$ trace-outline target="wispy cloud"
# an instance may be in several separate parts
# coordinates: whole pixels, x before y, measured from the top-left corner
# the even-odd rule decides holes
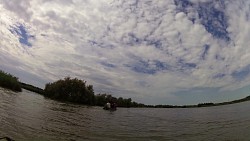
[[[147,0],[143,1],[135,0],[84,0],[29,0],[25,1],[13,0],[0,0],[1,34],[0,51],[1,69],[9,70],[19,76],[25,82],[33,82],[43,88],[44,83],[58,79],[66,76],[79,77],[86,80],[95,86],[96,92],[110,92],[117,96],[130,97],[141,102],[154,103],[171,103],[176,100],[176,104],[185,102],[185,97],[177,94],[189,90],[188,96],[193,97],[192,91],[203,93],[209,96],[212,92],[219,93],[239,90],[239,96],[248,95],[244,90],[240,92],[240,88],[250,85],[249,69],[250,61],[249,49],[250,26],[249,21],[250,17],[249,0],[240,0],[236,1],[230,0],[221,1],[205,0]],[[191,103],[199,102],[203,97],[195,99],[188,99]],[[24,77],[30,74],[31,78]],[[227,96],[233,97],[233,93]],[[216,99],[214,95],[211,100]],[[204,96],[204,100],[209,99]]]

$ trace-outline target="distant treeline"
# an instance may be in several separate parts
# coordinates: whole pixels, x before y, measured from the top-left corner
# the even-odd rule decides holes
[[[136,107],[157,108],[187,108],[204,107],[217,106],[231,104],[242,102],[250,100],[250,96],[247,97],[239,100],[229,101],[231,102],[215,103],[200,103],[196,105],[181,105],[183,106],[175,105],[147,105],[140,103],[135,102],[130,98],[121,98],[123,97],[116,98],[109,94],[94,94],[94,90],[92,85],[88,85],[87,86],[86,81],[80,80],[76,78],[72,79],[68,77],[63,80],[59,80],[53,83],[50,83],[46,84],[44,94],[47,97],[63,101],[67,101],[71,102],[84,104],[89,105],[103,106],[104,104],[108,102],[112,102],[116,103],[119,107]]]
[[[38,87],[32,86],[32,85],[21,82],[20,83],[21,87],[24,89],[34,92],[39,94],[43,94],[44,92],[44,90]]]
[[[204,107],[219,106],[232,104],[248,101],[250,101],[250,96],[247,96],[247,97],[237,100],[229,101],[229,102],[213,103],[200,103],[196,105],[185,105],[181,106],[175,105],[154,105],[156,106],[149,105],[145,105],[145,107],[158,108],[189,108]]]
[[[18,92],[21,92],[22,91],[21,86],[18,80],[18,78],[10,74],[4,72],[0,70],[0,86],[7,89]]]
[[[185,105],[181,106],[175,105],[147,105],[140,103],[135,102],[130,98],[121,98],[123,97],[116,98],[109,94],[95,94],[94,92],[93,85],[88,85],[87,86],[86,81],[75,78],[73,79],[69,77],[56,81],[55,82],[46,84],[44,89],[27,84],[18,81],[18,78],[10,74],[4,72],[0,70],[0,87],[6,88],[12,90],[16,92],[21,92],[23,88],[36,93],[44,95],[46,97],[57,100],[61,101],[65,101],[82,104],[89,105],[97,106],[101,106],[105,105],[105,103],[109,102],[113,102],[117,104],[118,107],[135,107],[158,108],[186,108],[205,107],[218,106],[231,104],[238,103],[246,101],[250,101],[250,96],[248,96],[242,99],[219,103],[200,103],[196,105]]]
[[[143,104],[132,101],[132,99],[130,98],[126,98],[128,99],[120,97],[118,98],[111,96],[113,95],[107,94],[98,94],[96,95],[95,96],[95,102],[96,106],[102,106],[107,102],[112,102],[116,103],[118,107],[128,107],[126,108],[133,107],[145,107],[145,105]]]

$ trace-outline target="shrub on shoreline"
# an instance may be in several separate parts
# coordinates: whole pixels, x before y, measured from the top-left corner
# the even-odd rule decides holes
[[[63,80],[59,80],[55,82],[46,84],[44,91],[44,96],[54,99],[63,101],[67,101],[77,103],[89,105],[94,105],[95,101],[94,101],[95,99],[93,87],[92,85],[86,85],[86,81],[80,80],[76,78],[72,79],[68,77]]]
[[[4,88],[9,89],[13,91],[20,92],[22,91],[20,83],[19,84],[18,78],[10,74],[4,72],[0,70],[0,86]]]

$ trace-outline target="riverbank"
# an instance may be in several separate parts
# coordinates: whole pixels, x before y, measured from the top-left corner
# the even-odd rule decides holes
[[[18,81],[18,78],[10,74],[4,72],[0,70],[0,87],[1,87],[17,92],[22,92],[21,88],[40,94],[48,98],[55,100],[74,103],[86,105],[97,106],[103,106],[108,102],[112,102],[116,103],[118,107],[135,108],[190,108],[209,107],[226,105],[238,103],[248,101],[250,101],[250,96],[240,99],[226,102],[216,103],[201,103],[194,105],[168,105],[164,104],[158,105],[148,105],[140,103],[135,102],[130,98],[121,98],[123,97],[116,98],[109,94],[94,94],[94,90],[92,85],[86,85],[86,81],[80,80],[76,78],[73,79],[68,77],[62,80],[54,81],[56,82],[46,84],[45,89],[42,89],[38,87]]]
[[[208,107],[220,106],[234,104],[243,102],[250,101],[250,96],[247,96],[247,97],[240,99],[226,102],[216,103],[201,103],[194,105],[184,105],[180,106],[176,105],[156,105],[154,106],[148,105],[148,107],[155,108],[193,108]]]
[[[108,100],[109,99],[113,99],[117,104],[118,102],[118,107],[137,108],[194,108],[209,107],[220,106],[234,104],[243,102],[250,101],[250,96],[248,96],[244,98],[236,100],[226,102],[216,103],[201,103],[194,105],[162,105],[164,104],[158,105],[148,105],[140,103],[134,102],[133,103],[131,98],[127,99],[121,98],[122,97],[117,98],[112,96],[113,95],[105,94],[96,94],[95,97],[95,105],[93,106],[103,106]],[[33,92],[44,95],[44,90],[40,88],[33,86],[29,84],[23,84],[22,82],[22,88],[26,89]],[[59,100],[62,101],[66,101],[64,100]]]

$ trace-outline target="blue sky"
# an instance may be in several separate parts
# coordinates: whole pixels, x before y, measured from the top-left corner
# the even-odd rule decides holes
[[[219,102],[242,98],[249,95],[250,81],[250,23],[250,0],[164,0],[46,0],[29,0],[25,1],[15,0],[0,0],[0,16],[1,20],[0,27],[1,31],[0,53],[1,69],[17,76],[23,81],[43,88],[45,84],[69,76],[86,80],[89,84],[93,84],[96,93],[110,93],[117,97],[130,97],[136,101],[148,104],[196,104],[202,102]]]

